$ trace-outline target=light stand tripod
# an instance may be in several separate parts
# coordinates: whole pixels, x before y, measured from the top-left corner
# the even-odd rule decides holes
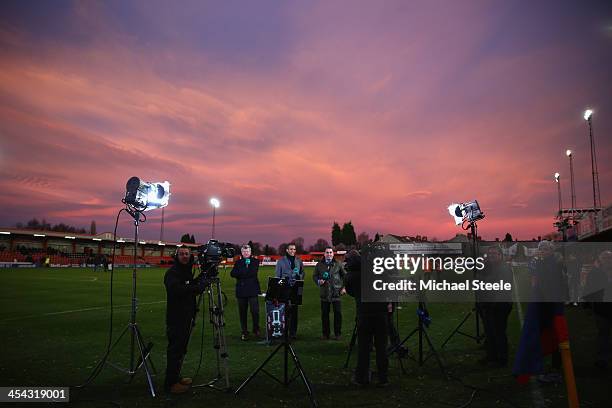
[[[389,356],[394,353],[398,353],[406,342],[414,335],[418,332],[418,358],[410,356],[411,359],[418,363],[419,367],[422,367],[427,360],[432,356],[434,356],[442,373],[447,377],[447,373],[438,353],[433,344],[426,329],[430,325],[431,320],[424,301],[419,301],[417,309],[417,326],[399,343],[391,348],[388,353]],[[429,353],[424,358],[423,339],[425,339],[429,348]],[[403,374],[406,373],[401,356],[398,355],[401,369]]]
[[[295,352],[291,344],[288,331],[291,323],[292,308],[298,306],[293,304],[290,301],[286,303],[285,315],[286,319],[285,329],[283,335],[283,342],[279,344],[256,370],[235,390],[235,396],[261,371],[279,383],[285,386],[289,386],[299,375],[306,389],[313,407],[318,407],[311,385]],[[284,354],[283,373],[284,375],[282,381],[264,369],[267,364],[282,347]],[[294,373],[296,369],[299,373],[289,378],[288,366],[289,354],[295,365]]]
[[[109,353],[113,350],[127,332],[130,331],[130,360],[129,367],[125,368],[111,362],[106,362],[111,366],[129,375],[131,381],[140,368],[144,368],[148,384],[150,393],[152,397],[156,396],[151,370],[154,374],[156,372],[155,368],[151,360],[150,356],[153,343],[151,342],[145,345],[142,334],[136,320],[136,313],[138,300],[136,296],[137,280],[137,265],[138,231],[141,215],[144,217],[143,222],[147,219],[141,211],[129,207],[125,210],[134,218],[134,262],[132,274],[132,295],[130,319],[128,324],[110,348]],[[136,362],[136,347],[138,347],[139,358]]]
[[[475,340],[479,345],[485,334],[481,334],[480,329],[480,311],[478,303],[476,301],[473,308],[465,315],[463,319],[442,344],[440,348],[444,348],[445,346],[455,334],[459,334]],[[478,254],[477,239],[477,226],[476,221],[469,221],[472,238],[472,256],[475,260]],[[475,335],[461,331],[461,328],[473,314],[475,317]]]

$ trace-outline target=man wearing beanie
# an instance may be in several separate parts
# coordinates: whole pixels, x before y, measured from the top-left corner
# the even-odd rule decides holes
[[[177,250],[174,265],[167,270],[164,279],[167,294],[166,329],[168,339],[165,387],[166,391],[176,395],[187,391],[192,381],[190,378],[181,378],[180,373],[182,362],[186,353],[192,322],[196,312],[196,296],[204,291],[205,286],[200,281],[194,280],[192,273],[193,260],[189,248],[181,247]]]

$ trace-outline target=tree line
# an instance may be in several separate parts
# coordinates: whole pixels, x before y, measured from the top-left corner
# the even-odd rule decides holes
[[[248,243],[252,250],[252,255],[284,255],[289,244],[295,244],[297,254],[303,254],[311,252],[323,252],[327,246],[331,246],[338,250],[360,249],[372,240],[366,232],[361,232],[358,236],[351,221],[345,222],[340,228],[340,224],[334,221],[331,231],[331,242],[323,238],[319,238],[310,246],[305,246],[305,241],[303,237],[297,237],[287,242],[283,242],[277,247],[250,240]],[[194,235],[186,233],[181,236],[180,242],[189,243],[196,243]],[[379,234],[377,232],[374,241],[379,240]],[[240,247],[235,245],[238,255],[240,252]]]
[[[35,217],[25,223],[19,222],[14,225],[18,229],[22,229],[59,232],[64,232],[80,234],[89,234],[93,235],[97,234],[96,222],[92,221],[90,225],[90,229],[88,230],[83,227],[77,227],[69,225],[64,223],[52,224],[48,222],[43,217],[40,221]]]

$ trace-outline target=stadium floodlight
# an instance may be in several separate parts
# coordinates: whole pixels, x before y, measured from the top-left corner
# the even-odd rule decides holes
[[[456,225],[461,225],[465,222],[473,223],[484,218],[484,214],[480,208],[477,200],[473,201],[459,204],[453,203],[447,207],[450,215],[454,218]]]
[[[126,193],[123,202],[137,211],[148,211],[153,209],[162,208],[168,205],[170,193],[170,185],[168,181],[160,182],[145,182],[137,177],[131,177],[126,184]]]
[[[593,111],[592,109],[588,109],[584,111],[584,120],[590,120],[591,117],[593,113]]]
[[[212,228],[212,233],[211,237],[214,238],[215,236],[215,225],[216,209],[220,207],[220,203],[219,199],[213,197],[213,198],[210,199],[210,203],[213,209]]]

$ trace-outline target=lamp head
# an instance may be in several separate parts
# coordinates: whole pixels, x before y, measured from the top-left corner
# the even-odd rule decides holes
[[[584,113],[584,119],[587,120],[587,121],[591,119],[593,112],[593,110],[591,109],[586,109]]]
[[[147,182],[143,181],[137,177],[131,177],[126,184],[126,193],[123,202],[138,211],[147,211],[158,208],[162,208],[168,205],[170,193],[170,184],[168,181],[160,182]]]
[[[210,201],[211,206],[213,206],[215,208],[219,208],[220,204],[220,201],[216,198],[211,198]]]
[[[556,172],[554,175],[555,182],[557,182],[558,183],[560,179],[560,173]]]

